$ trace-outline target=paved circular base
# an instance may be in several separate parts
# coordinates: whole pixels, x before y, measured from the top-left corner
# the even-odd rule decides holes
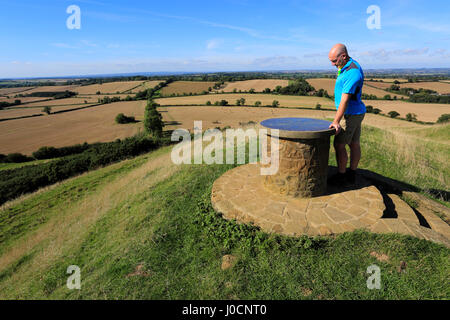
[[[248,223],[258,226],[264,231],[293,236],[308,235],[312,236],[336,234],[359,229],[366,229],[370,231],[379,233],[396,232],[407,234],[445,244],[450,247],[450,228],[443,220],[440,225],[448,235],[444,235],[431,229],[421,226],[417,217],[412,209],[396,195],[390,195],[398,214],[398,219],[381,219],[386,208],[381,194],[377,188],[368,181],[362,178],[358,182],[358,187],[351,189],[328,189],[327,194],[312,198],[296,198],[271,192],[264,187],[264,176],[260,175],[260,164],[249,164],[240,166],[228,171],[216,180],[213,186],[211,199],[214,209],[223,214],[224,218],[242,223]]]

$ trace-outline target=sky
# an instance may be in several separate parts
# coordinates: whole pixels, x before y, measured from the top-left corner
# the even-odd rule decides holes
[[[0,39],[2,46],[0,53],[0,78],[41,77],[150,72],[199,72],[297,70],[334,70],[328,59],[328,50],[336,43],[345,43],[350,55],[366,69],[397,68],[450,68],[450,0],[411,1],[401,0],[390,1],[372,0],[368,1],[228,0],[210,1],[134,0],[0,0]],[[67,28],[78,21],[67,8],[74,5],[79,8],[80,28]]]

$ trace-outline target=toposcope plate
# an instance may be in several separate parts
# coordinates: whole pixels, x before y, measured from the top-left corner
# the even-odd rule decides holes
[[[279,137],[283,138],[300,139],[315,139],[329,136],[335,134],[335,129],[328,129],[331,122],[324,120],[309,118],[303,118],[291,117],[289,118],[275,118],[267,119],[261,122],[260,125],[266,128],[279,130]],[[272,131],[268,135],[275,135]]]

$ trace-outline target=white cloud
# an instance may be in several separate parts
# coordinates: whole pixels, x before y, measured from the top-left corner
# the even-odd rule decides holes
[[[219,39],[212,39],[207,41],[207,49],[210,50],[218,48],[223,42],[223,40]]]

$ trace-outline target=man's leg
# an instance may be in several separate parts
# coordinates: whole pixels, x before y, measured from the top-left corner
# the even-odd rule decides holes
[[[352,170],[356,170],[358,166],[359,162],[361,158],[361,152],[360,143],[358,142],[352,142],[349,144],[350,148],[350,169]]]
[[[345,173],[346,171],[346,166],[348,161],[348,157],[347,152],[345,146],[345,144],[337,143],[335,141],[334,145],[336,156],[336,160],[338,167],[338,168],[339,173]]]

